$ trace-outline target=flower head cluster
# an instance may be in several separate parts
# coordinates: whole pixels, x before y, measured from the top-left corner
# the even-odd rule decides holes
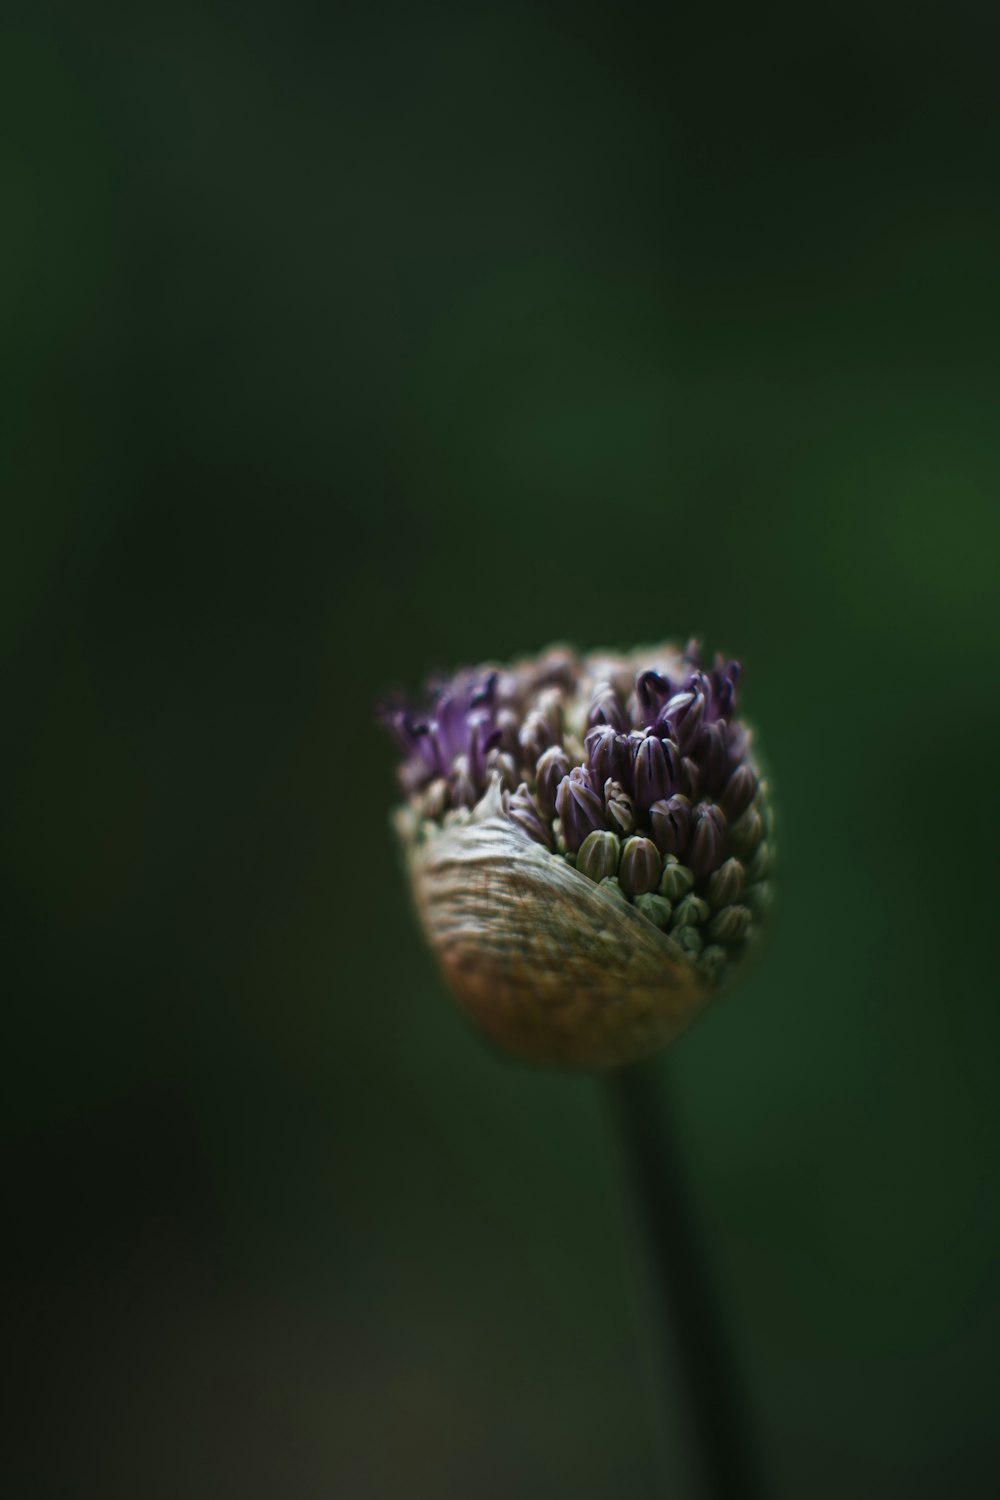
[[[741,675],[740,663],[718,657],[708,667],[693,641],[683,651],[667,645],[626,655],[601,653],[583,657],[561,647],[509,666],[486,666],[435,684],[423,712],[398,704],[381,711],[402,752],[401,785],[418,823],[430,831],[460,823],[495,784],[507,817],[523,835],[635,910],[674,942],[713,985],[745,948],[769,901],[772,852],[767,791],[752,758],[749,733],[737,715]]]

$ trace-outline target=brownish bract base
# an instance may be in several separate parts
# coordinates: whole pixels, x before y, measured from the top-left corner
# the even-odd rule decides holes
[[[504,813],[496,783],[467,817],[438,830],[416,825],[404,813],[399,820],[420,921],[456,999],[496,1043],[517,1056],[539,1063],[596,1069],[616,1067],[648,1056],[682,1032],[707,1004],[711,991],[700,973],[676,943],[624,901],[616,898],[520,832]]]

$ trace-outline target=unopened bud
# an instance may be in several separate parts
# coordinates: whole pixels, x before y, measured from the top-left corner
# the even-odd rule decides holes
[[[702,768],[702,783],[706,792],[715,797],[725,784],[728,767],[728,752],[725,721],[717,721],[701,727],[698,740],[698,752],[699,762]]]
[[[683,757],[681,764],[681,769],[679,777],[679,790],[685,794],[692,803],[696,802],[700,793],[702,782],[701,772],[696,762],[688,757]]]
[[[673,927],[671,933],[672,939],[680,946],[683,951],[691,957],[696,958],[700,955],[703,945],[703,939],[701,933],[697,927],[689,925]]]
[[[536,773],[536,797],[540,807],[545,814],[551,817],[555,811],[557,790],[560,782],[571,771],[571,762],[565,750],[561,746],[555,745],[544,751],[537,762]]]
[[[682,857],[686,852],[692,825],[692,810],[688,800],[684,795],[676,794],[667,799],[655,802],[650,809],[650,821],[654,840],[661,853]]]
[[[636,747],[634,770],[635,797],[637,805],[644,809],[661,800],[665,800],[673,791],[672,776],[663,743],[652,734],[642,739]]]
[[[730,857],[710,877],[707,888],[707,897],[714,907],[726,907],[739,900],[746,885],[746,872],[738,860]]]
[[[623,838],[633,833],[635,826],[635,813],[633,801],[619,783],[609,779],[604,786],[604,792],[608,821]]]
[[[732,848],[739,856],[750,857],[755,852],[764,832],[763,820],[755,804],[751,804],[729,830],[729,841]]]
[[[602,785],[609,778],[623,783],[630,769],[631,753],[628,738],[607,724],[599,724],[585,735],[585,749],[597,784]]]
[[[557,687],[549,687],[539,694],[536,706],[537,710],[548,726],[551,736],[551,744],[561,740],[564,726],[564,699],[562,691]]]
[[[639,709],[648,716],[655,716],[664,699],[669,696],[669,680],[655,669],[647,669],[637,674],[634,684],[634,689]]]
[[[659,888],[659,893],[672,902],[680,901],[692,890],[694,883],[694,875],[689,868],[679,863],[674,856],[666,855],[664,863],[664,868]]]
[[[721,801],[728,820],[733,824],[741,816],[753,800],[757,787],[757,779],[751,767],[745,763],[738,766],[730,778]]]
[[[687,861],[697,879],[701,879],[721,864],[725,850],[726,828],[724,816],[717,805],[702,801],[694,811],[694,826]]]
[[[554,736],[551,727],[542,713],[536,710],[529,713],[520,729],[518,738],[523,761],[530,765],[535,765],[545,750],[553,744]]]
[[[717,912],[708,925],[707,930],[708,935],[714,942],[726,944],[738,941],[746,935],[752,919],[750,910],[745,906],[730,905]]]
[[[485,764],[487,782],[493,774],[499,776],[501,785],[506,790],[514,790],[518,784],[517,766],[514,757],[507,752],[497,748],[490,751],[486,758]]]
[[[556,795],[556,805],[567,847],[570,851],[576,852],[588,833],[602,825],[604,820],[603,800],[593,789],[584,771],[578,768],[560,781]]]
[[[597,685],[592,696],[588,716],[589,725],[607,724],[620,733],[626,732],[628,727],[627,719],[620,699],[611,683],[604,682]]]
[[[581,844],[576,856],[576,868],[583,874],[596,883],[617,873],[619,861],[620,847],[618,838],[611,832],[595,830],[588,835]]]
[[[513,710],[509,708],[500,708],[497,713],[496,719],[497,727],[500,733],[499,748],[515,756],[519,749],[519,731],[521,723],[520,716]]]
[[[648,1055],[694,1019],[760,924],[756,920],[769,902],[773,844],[766,784],[759,781],[749,736],[737,710],[738,665],[719,656],[708,666],[695,647],[665,643],[645,651],[577,655],[562,648],[506,665],[487,663],[430,683],[422,701],[409,705],[395,697],[377,710],[400,750],[403,804],[394,815],[422,927],[458,1000],[496,1041],[528,1059],[580,1066],[623,1066]]]
[[[619,871],[619,877],[622,887],[628,894],[635,895],[655,891],[661,877],[661,859],[655,845],[647,838],[635,836],[628,839],[623,847]]]
[[[710,916],[710,909],[704,900],[694,895],[687,895],[673,909],[672,927],[676,928],[687,926],[699,926]]]
[[[677,694],[666,704],[661,716],[667,718],[673,732],[671,736],[684,749],[692,743],[703,718],[706,707],[706,698],[705,693],[699,685],[695,692],[688,691]]]
[[[542,815],[526,784],[522,782],[517,790],[508,796],[506,804],[508,815],[512,821],[535,841],[553,849],[553,838],[550,824]]]
[[[671,915],[671,903],[660,895],[645,893],[639,893],[634,900],[634,904],[637,910],[661,930],[665,930],[669,927]]]

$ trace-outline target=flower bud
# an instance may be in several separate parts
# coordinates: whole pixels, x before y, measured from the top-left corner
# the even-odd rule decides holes
[[[725,849],[726,835],[725,819],[721,811],[714,803],[702,802],[694,810],[694,824],[687,861],[697,880],[703,878],[722,862]]]
[[[724,720],[702,725],[698,738],[698,760],[702,775],[702,784],[706,792],[715,797],[725,784],[728,771],[728,751],[726,735],[726,725]]]
[[[635,695],[638,709],[644,715],[647,722],[657,714],[661,705],[670,692],[670,681],[657,670],[648,669],[636,675],[634,686]]]
[[[622,733],[628,729],[627,718],[620,699],[613,686],[608,682],[599,683],[593,693],[588,714],[588,725],[593,726],[605,724]]]
[[[473,780],[478,788],[486,784],[485,768],[486,757],[499,745],[500,731],[493,722],[493,712],[491,707],[481,707],[470,711],[466,716],[466,740],[471,771]]]
[[[550,849],[553,849],[553,838],[550,824],[541,814],[534,799],[525,783],[521,783],[515,792],[508,795],[506,807],[509,818],[532,839]]]
[[[682,791],[681,782],[684,778],[683,762],[679,748],[675,741],[665,736],[660,739],[668,766],[668,772],[672,790]]]
[[[751,913],[746,906],[729,905],[717,912],[707,926],[707,934],[713,942],[724,944],[734,943],[745,936],[751,923]]]
[[[635,830],[635,813],[633,801],[619,783],[609,779],[604,785],[604,790],[607,818],[610,826],[615,829],[620,836],[627,837]]]
[[[604,817],[603,799],[594,791],[583,770],[574,770],[558,784],[556,796],[556,805],[567,847],[571,852],[576,852],[589,832],[603,825]]]
[[[656,802],[667,798],[673,790],[673,780],[670,767],[663,743],[652,734],[641,740],[636,748],[634,767],[635,800],[638,806],[644,809]]]
[[[738,860],[730,857],[710,877],[707,887],[707,897],[714,907],[724,907],[738,901],[743,892],[746,882],[746,872]]]
[[[587,733],[584,741],[589,763],[597,785],[603,785],[609,778],[623,783],[630,769],[631,757],[628,738],[605,723],[596,726]]]
[[[700,926],[710,916],[710,909],[704,900],[694,895],[687,895],[673,909],[672,926],[675,928],[687,926]]]
[[[617,873],[620,851],[619,839],[611,832],[594,830],[584,839],[576,855],[576,868],[583,874],[596,883]]]
[[[660,713],[658,723],[670,727],[672,739],[678,737],[674,730],[681,724],[694,703],[695,699],[695,693],[688,691],[682,691],[672,695]]]
[[[670,735],[684,751],[694,740],[706,709],[706,697],[700,683],[694,692],[686,691],[677,694],[669,700],[662,712],[661,719],[666,719],[670,726]]]
[[[496,719],[497,727],[500,733],[499,747],[507,753],[516,756],[519,751],[519,741],[520,717],[516,712],[509,708],[502,708],[497,711]]]
[[[517,766],[513,756],[502,750],[495,748],[488,753],[485,763],[486,776],[487,780],[493,775],[498,776],[502,787],[506,790],[514,790],[518,784]]]
[[[536,770],[536,796],[539,806],[546,815],[550,817],[555,813],[557,788],[562,779],[570,774],[571,766],[569,756],[561,746],[555,745],[545,751],[538,760]]]
[[[688,757],[684,757],[681,762],[680,774],[678,780],[679,790],[687,796],[692,803],[697,801],[700,793],[702,781],[700,768],[694,760]]]
[[[702,950],[704,941],[700,931],[696,926],[688,925],[675,926],[671,929],[671,937],[685,953],[694,958],[698,957]]]
[[[537,711],[547,725],[551,736],[551,743],[557,743],[562,739],[564,728],[564,697],[560,688],[554,686],[544,689],[539,695],[536,706]]]
[[[552,745],[554,737],[551,727],[542,713],[533,710],[527,716],[519,732],[518,739],[523,762],[531,766],[535,765],[545,750]]]
[[[650,809],[650,821],[654,840],[661,853],[682,856],[686,853],[692,825],[692,810],[688,800],[684,795],[676,794],[663,801],[655,802]]]
[[[561,650],[502,666],[486,665],[432,684],[421,704],[390,703],[378,714],[400,748],[403,803],[394,816],[423,930],[458,1001],[493,1039],[526,1059],[588,1067],[620,1066],[643,1058],[679,1033],[702,1009],[770,900],[769,801],[735,705],[739,666],[717,657],[709,669],[692,643],[686,650],[667,644],[646,652],[579,655]]]
[[[664,861],[664,869],[659,888],[659,893],[672,902],[678,902],[693,889],[694,877],[691,870],[678,862],[674,856],[666,855]]]
[[[633,895],[655,891],[661,877],[661,860],[655,845],[648,838],[633,836],[626,841],[622,850],[619,872],[619,880],[626,893]]]
[[[738,766],[730,777],[721,801],[729,823],[735,823],[752,802],[757,786],[757,779],[751,767],[745,763]]]
[[[729,841],[732,848],[739,855],[749,857],[753,855],[764,833],[763,821],[755,805],[751,803],[729,830]]]
[[[665,930],[670,926],[671,908],[671,903],[660,895],[645,893],[641,893],[635,896],[634,905],[639,912],[661,930]]]

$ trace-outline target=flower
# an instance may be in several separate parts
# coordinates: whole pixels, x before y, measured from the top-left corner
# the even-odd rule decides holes
[[[423,929],[457,998],[493,1039],[520,1056],[543,1062],[590,1067],[618,1066],[646,1055],[685,1029],[755,941],[770,901],[774,851],[767,783],[761,779],[749,732],[736,713],[742,674],[739,663],[719,657],[707,668],[694,641],[682,650],[670,645],[623,654],[552,648],[531,659],[464,670],[432,685],[422,710],[397,701],[379,710],[401,751],[400,784],[404,799],[396,820]]]

